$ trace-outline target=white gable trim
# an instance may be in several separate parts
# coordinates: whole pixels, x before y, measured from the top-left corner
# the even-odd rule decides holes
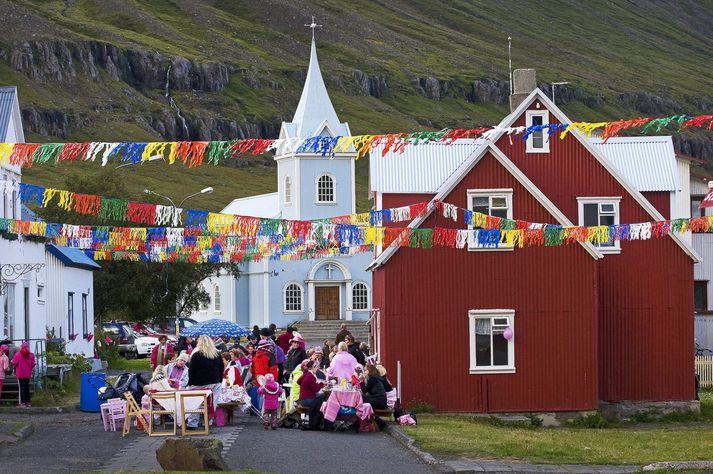
[[[464,178],[489,150],[500,164],[505,167],[510,174],[514,176],[527,191],[563,226],[574,226],[567,218],[527,177],[514,163],[505,156],[499,148],[489,141],[482,147],[474,152],[454,174],[442,185],[437,194],[430,202],[425,214],[411,222],[407,228],[411,229],[418,228],[431,214],[434,208],[433,203],[438,200],[443,200]],[[387,248],[371,263],[367,269],[372,271],[386,262],[401,246],[395,245]],[[587,242],[580,242],[583,248],[596,260],[604,257],[593,245]]]
[[[596,149],[582,133],[575,129],[568,132],[578,139],[583,145],[599,162],[645,210],[654,220],[659,221],[665,220],[655,207],[611,165],[607,159]],[[569,123],[573,122],[537,87],[497,128],[502,129],[508,128],[520,117],[535,100],[540,100],[551,113],[562,123]],[[701,259],[689,244],[674,233],[670,232],[670,236],[695,263],[699,263]],[[494,143],[504,134],[504,130],[500,130],[491,138]]]

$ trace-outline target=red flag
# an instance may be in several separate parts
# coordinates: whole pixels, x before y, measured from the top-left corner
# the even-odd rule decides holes
[[[702,209],[708,207],[713,207],[713,189],[711,189],[702,201],[698,209]]]

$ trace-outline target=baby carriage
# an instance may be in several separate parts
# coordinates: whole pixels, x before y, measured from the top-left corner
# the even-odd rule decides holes
[[[106,386],[99,389],[98,399],[104,401],[115,398],[124,398],[124,393],[128,392],[132,394],[135,400],[141,400],[144,393],[143,388],[146,384],[140,373],[124,373],[119,376],[114,384],[113,384],[106,380]]]

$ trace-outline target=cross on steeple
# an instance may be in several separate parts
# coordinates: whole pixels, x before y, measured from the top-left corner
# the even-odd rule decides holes
[[[314,15],[313,17],[312,15],[312,23],[308,25],[308,24],[303,25],[312,29],[312,38],[314,41],[315,37],[315,30],[316,28],[320,28],[324,25],[316,24]]]

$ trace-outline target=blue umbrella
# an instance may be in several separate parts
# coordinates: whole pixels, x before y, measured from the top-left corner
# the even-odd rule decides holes
[[[179,336],[194,336],[205,335],[213,337],[223,336],[232,337],[239,337],[249,335],[251,331],[240,326],[233,322],[215,318],[187,327],[180,331]]]

